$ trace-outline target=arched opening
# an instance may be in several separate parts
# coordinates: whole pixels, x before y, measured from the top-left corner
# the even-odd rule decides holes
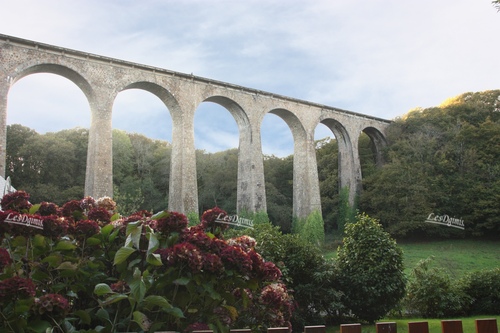
[[[198,195],[199,213],[217,206],[232,214],[237,212],[238,191],[237,187],[238,179],[238,173],[240,134],[238,123],[245,123],[245,118],[241,109],[236,103],[222,96],[215,96],[207,99],[199,105],[196,111],[194,120]]]
[[[267,205],[267,211],[270,221],[274,224],[280,226],[284,232],[291,232],[293,213],[293,164],[294,142],[293,136],[290,127],[281,116],[273,112],[268,112],[262,121],[261,130],[262,149],[264,156],[264,169]]]
[[[322,212],[326,234],[335,234],[338,229],[339,201],[339,196],[338,143],[331,129],[324,124],[319,123],[315,130],[315,143],[318,172],[318,178],[319,182]]]
[[[364,166],[366,170],[366,168],[371,167],[380,167],[384,164],[383,149],[387,146],[387,142],[384,135],[377,129],[373,127],[368,127],[363,130],[360,136],[359,142],[360,146],[359,147],[362,170]],[[361,149],[364,149],[362,154]]]
[[[168,109],[162,99],[162,94],[158,92],[159,87],[149,83],[137,83],[120,92],[114,101],[112,122],[113,126],[113,195],[121,214],[128,214],[144,209],[156,212],[168,208],[170,170],[172,147],[172,118]]]
[[[30,195],[33,202],[49,201],[59,204],[75,199],[82,199],[84,192],[89,128],[90,124],[90,106],[86,96],[89,92],[83,79],[69,69],[56,65],[40,65],[27,69],[11,88],[8,95],[6,177],[10,176],[14,187],[19,190],[26,190]]]
[[[350,199],[351,187],[355,186],[352,172],[353,158],[350,140],[346,130],[343,125],[334,119],[328,118],[322,120],[318,125],[315,132],[316,144],[316,155],[318,167],[318,176],[320,184],[320,192],[323,218],[325,225],[325,230],[326,234],[331,236],[335,239],[342,236],[345,224],[349,222],[353,217],[356,207]]]

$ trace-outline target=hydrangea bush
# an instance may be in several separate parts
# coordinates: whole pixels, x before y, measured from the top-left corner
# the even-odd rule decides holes
[[[141,332],[170,331],[189,332],[206,328],[226,333],[231,328],[250,328],[255,331],[265,331],[269,327],[289,326],[294,302],[281,278],[281,272],[275,264],[266,261],[255,250],[255,240],[247,235],[225,240],[223,234],[228,225],[217,223],[216,218],[227,213],[217,207],[203,213],[200,224],[188,227],[188,218],[180,213],[164,211],[154,214],[143,210],[126,217],[119,215],[111,198],[73,200],[60,207],[52,203],[43,202],[32,206],[27,192],[19,191],[7,195],[1,200],[0,224],[0,332]]]

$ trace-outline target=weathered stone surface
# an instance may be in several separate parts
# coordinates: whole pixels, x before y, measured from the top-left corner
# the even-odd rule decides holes
[[[293,213],[299,217],[305,217],[315,209],[321,209],[314,141],[314,132],[317,125],[321,122],[331,129],[339,143],[339,176],[341,187],[349,186],[351,201],[360,189],[361,173],[358,151],[358,138],[362,131],[369,135],[375,144],[378,163],[382,161],[380,151],[385,142],[384,133],[390,121],[340,109],[209,79],[54,46],[0,34],[0,175],[5,176],[5,162],[7,99],[9,90],[16,81],[30,74],[45,72],[64,76],[73,82],[83,91],[89,102],[91,117],[85,190],[85,194],[95,197],[112,196],[112,106],[119,91],[135,88],[145,90],[154,94],[165,104],[171,114],[173,123],[171,170],[169,189],[169,209],[185,213],[198,211],[194,135],[194,115],[197,108],[204,101],[216,102],[228,109],[236,121],[240,133],[237,204],[238,210],[257,211],[266,211],[266,200],[261,139],[261,123],[266,113],[273,113],[281,117],[290,127],[294,142]]]

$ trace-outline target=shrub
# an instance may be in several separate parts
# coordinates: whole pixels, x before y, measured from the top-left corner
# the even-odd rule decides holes
[[[297,308],[293,313],[292,322],[294,330],[299,331],[306,325],[315,325],[325,322],[325,316],[329,317],[336,316],[343,308],[340,298],[341,292],[337,289],[337,285],[333,262],[325,259],[317,246],[312,244],[296,234],[282,234],[279,227],[273,226],[270,222],[255,224],[254,229],[239,230],[240,234],[246,234],[255,238],[257,243],[256,249],[265,259],[276,263],[280,268],[283,274],[283,279],[289,288],[294,291],[294,299],[297,304]]]
[[[407,287],[407,293],[403,302],[407,312],[411,315],[422,316],[426,318],[439,318],[456,315],[460,314],[463,303],[465,299],[463,294],[452,282],[449,276],[443,269],[435,267],[430,267],[432,257],[419,262],[416,267],[412,270]]]
[[[496,268],[494,269],[470,273],[461,279],[461,289],[463,292],[470,299],[465,308],[468,315],[495,315],[500,314],[500,268]]]
[[[373,322],[383,316],[397,304],[404,295],[405,284],[406,280],[403,270],[403,256],[402,251],[391,237],[382,228],[378,221],[364,214],[358,214],[355,223],[347,225],[345,229],[345,237],[343,241],[343,246],[339,248],[337,256],[337,272],[339,280],[339,288],[344,294],[343,302],[350,311],[359,319]]]
[[[294,302],[281,278],[282,273],[274,263],[265,260],[255,249],[255,241],[248,236],[225,240],[222,233],[226,225],[218,226],[214,218],[225,212],[217,208],[204,212],[200,225],[189,227],[186,215],[164,210],[154,215],[145,211],[136,212],[129,216],[109,215],[116,207],[111,197],[96,201],[97,208],[102,207],[106,212],[93,208],[91,197],[65,204],[55,215],[40,216],[36,210],[49,205],[25,205],[26,193],[11,194],[5,206],[13,210],[0,212],[0,332],[107,332],[134,331],[138,332],[164,330],[182,331],[195,327],[223,331],[233,327],[247,327],[261,331],[271,326],[289,326]]]

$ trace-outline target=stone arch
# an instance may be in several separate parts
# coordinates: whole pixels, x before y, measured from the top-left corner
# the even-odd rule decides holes
[[[94,96],[93,90],[89,82],[81,74],[70,68],[59,64],[49,63],[43,63],[39,64],[27,66],[19,72],[19,74],[12,78],[12,84],[23,78],[32,74],[47,73],[59,75],[71,81],[80,88],[87,98],[89,103],[93,100]]]
[[[337,141],[339,153],[338,151],[339,190],[347,186],[352,190],[356,190],[358,185],[353,182],[353,175],[352,171],[354,166],[353,161],[355,157],[353,153],[353,147],[351,139],[347,130],[340,122],[332,118],[326,118],[319,121],[331,130]]]
[[[166,88],[155,83],[150,82],[146,81],[139,81],[128,84],[119,91],[123,91],[131,89],[138,89],[146,91],[151,93],[156,96],[164,103],[168,110],[171,116],[177,115],[181,112],[180,107],[178,102],[171,92]]]
[[[363,133],[367,134],[373,143],[373,145],[375,160],[377,167],[381,167],[384,163],[383,153],[383,149],[387,146],[387,141],[385,137],[381,131],[374,127],[367,127],[363,129]]]
[[[321,206],[319,192],[319,186],[315,154],[314,139],[314,134],[308,133],[303,123],[292,111],[282,108],[274,108],[268,112],[278,116],[284,120],[291,130],[294,143],[293,172],[293,213],[294,217],[305,218],[315,210],[321,211]]]
[[[237,196],[236,209],[238,213],[243,211],[254,212],[266,210],[264,182],[263,179],[263,169],[262,154],[260,148],[260,139],[256,140],[255,128],[251,123],[247,113],[241,105],[234,100],[228,97],[220,95],[213,95],[204,99],[203,102],[210,102],[218,104],[228,110],[237,124],[239,135],[238,158],[237,187],[236,198]]]
[[[227,109],[236,121],[238,127],[240,139],[240,144],[242,139],[247,135],[249,135],[249,140],[252,141],[250,122],[246,113],[242,107],[238,103],[231,99],[227,97],[220,95],[215,95],[207,98],[202,102],[210,102],[218,104]]]

